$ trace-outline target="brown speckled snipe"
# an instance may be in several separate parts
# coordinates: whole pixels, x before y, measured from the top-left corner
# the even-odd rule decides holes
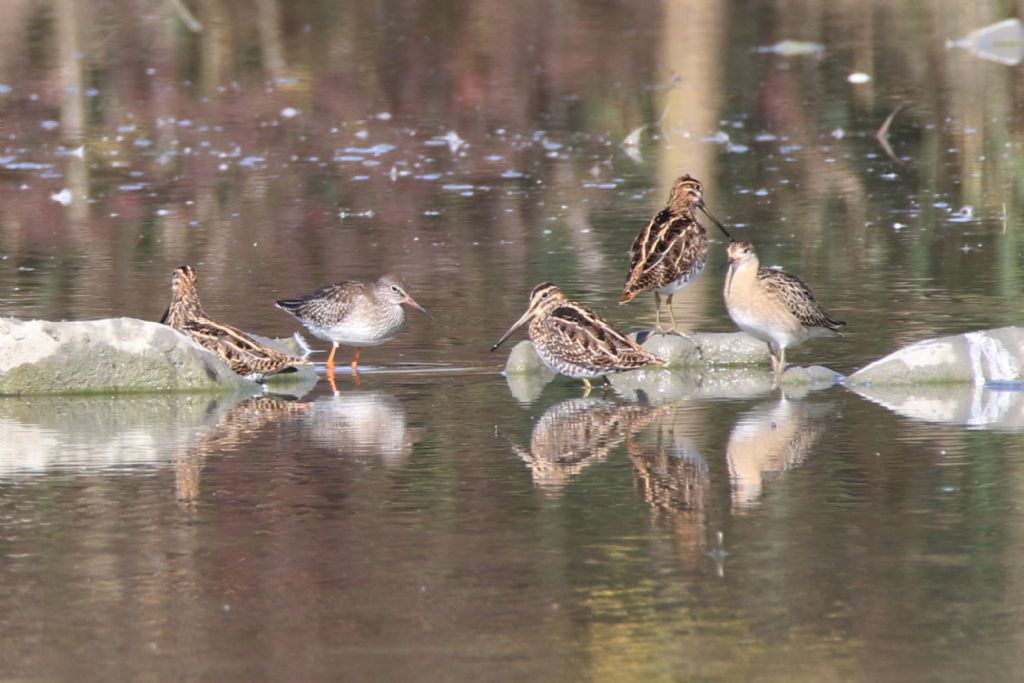
[[[260,383],[269,375],[293,371],[297,365],[312,365],[310,361],[281,352],[257,341],[245,333],[231,326],[214,321],[205,314],[201,305],[197,289],[197,275],[192,267],[184,265],[175,270],[172,279],[172,299],[161,321],[190,338],[194,342],[212,352],[226,362],[235,373]]]
[[[516,329],[530,320],[529,336],[541,360],[556,372],[583,380],[588,392],[591,387],[589,379],[653,364],[660,365],[665,363],[618,331],[609,323],[588,308],[570,300],[553,283],[543,283],[533,289],[528,309],[491,348],[492,352],[508,339]]]
[[[674,294],[699,276],[707,261],[708,243],[706,230],[698,220],[694,210],[699,208],[716,224],[731,242],[733,238],[716,218],[709,212],[704,203],[702,185],[698,180],[688,175],[684,175],[675,181],[666,207],[652,218],[635,239],[630,250],[630,268],[619,304],[629,302],[640,293],[653,290],[656,304],[656,328],[660,331],[661,296],[665,294],[672,325],[671,330],[675,330],[676,322],[671,305]]]
[[[768,344],[771,352],[773,370],[777,379],[785,369],[785,352],[787,348],[796,347],[811,337],[834,336],[846,323],[831,316],[818,305],[810,289],[797,277],[781,270],[760,267],[755,248],[749,241],[733,242],[728,249],[729,265],[724,288],[724,299],[730,316],[740,329]]]

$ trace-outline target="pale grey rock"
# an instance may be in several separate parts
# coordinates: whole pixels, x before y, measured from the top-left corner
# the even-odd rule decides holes
[[[693,332],[685,336],[674,333],[657,333],[639,332],[630,336],[636,340],[640,340],[641,345],[653,354],[666,361],[668,367],[697,367],[750,365],[770,363],[770,355],[767,345],[743,332],[727,333],[709,333]]]
[[[129,318],[120,318],[73,322],[29,321],[6,318],[0,320],[0,395],[177,391],[251,391],[259,386],[236,375],[221,359],[165,325]],[[308,382],[312,368],[303,368],[307,372],[291,379],[300,382]]]
[[[997,382],[1020,382],[1024,377],[1024,327],[1005,327],[925,340],[903,348],[865,367],[846,379],[850,386],[860,385],[970,384],[975,385]]]

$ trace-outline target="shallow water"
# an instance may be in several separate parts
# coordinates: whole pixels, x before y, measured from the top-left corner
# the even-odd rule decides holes
[[[845,337],[808,343],[788,359],[849,373],[909,341],[1020,322],[1022,301],[1018,166],[1022,141],[1014,68],[945,44],[1003,16],[947,4],[866,7],[859,3],[425,3],[342,6],[268,1],[200,3],[195,34],[163,3],[6,3],[0,25],[0,303],[8,316],[51,319],[160,318],[175,266],[193,264],[209,314],[257,333],[287,337],[299,328],[271,302],[335,280],[399,271],[435,320],[413,314],[399,339],[366,351],[360,383],[347,374],[286,397],[149,396],[0,399],[0,668],[10,679],[296,680],[1012,680],[1020,668],[1022,531],[1020,519],[1022,394],[1007,387],[858,395],[841,387],[799,395],[765,390],[759,379],[716,394],[710,380],[683,377],[661,394],[582,393],[574,380],[524,388],[498,374],[505,355],[487,349],[523,311],[532,286],[549,279],[627,329],[651,326],[653,296],[618,307],[629,244],[683,171],[702,179],[710,208],[771,263],[801,275],[832,314],[849,322]],[[720,295],[724,250],[719,239],[702,278],[674,299],[684,329],[731,331]],[[893,160],[874,134],[898,105],[889,136]]]

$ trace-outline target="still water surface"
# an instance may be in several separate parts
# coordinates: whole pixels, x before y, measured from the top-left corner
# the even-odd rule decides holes
[[[836,2],[382,3],[201,2],[187,19],[170,3],[61,1],[0,6],[0,299],[4,314],[29,319],[160,318],[175,266],[193,264],[209,314],[263,335],[290,336],[297,328],[271,302],[335,280],[399,271],[436,320],[414,316],[400,339],[365,352],[363,380],[301,387],[290,396],[174,396],[0,398],[0,677],[21,680],[864,680],[1015,680],[1024,662],[1022,395],[985,388],[860,396],[841,387],[790,395],[713,376],[677,378],[673,390],[638,396],[596,392],[585,399],[573,380],[525,387],[504,379],[490,345],[522,312],[532,285],[550,279],[627,329],[653,323],[652,296],[618,307],[629,243],[684,171],[703,180],[709,206],[763,255],[804,278],[830,311],[850,324],[845,338],[808,343],[789,360],[851,372],[902,344],[928,337],[1016,323],[1022,318],[1019,69],[945,44],[1004,17],[993,4]],[[685,329],[732,331],[720,297],[723,246],[716,242],[706,274],[675,299]],[[896,107],[887,153],[874,134]]]

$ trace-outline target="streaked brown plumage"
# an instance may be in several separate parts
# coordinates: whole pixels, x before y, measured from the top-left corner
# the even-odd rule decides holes
[[[374,282],[350,281],[327,285],[307,294],[277,301],[275,305],[295,317],[315,336],[333,344],[326,363],[329,375],[334,375],[334,357],[340,343],[356,347],[355,356],[350,365],[356,371],[362,347],[379,345],[394,338],[404,326],[405,316],[404,304],[411,306],[430,318],[430,314],[409,295],[404,280],[397,274],[386,274]]]
[[[644,428],[665,412],[665,408],[654,408],[648,405],[615,402],[590,398],[573,398],[561,402],[547,409],[535,423],[532,431],[529,448],[524,448],[512,443],[513,449],[530,469],[535,485],[547,491],[560,491],[573,478],[591,464],[604,460],[613,449],[636,432]]]
[[[751,242],[733,242],[728,249],[729,265],[724,288],[724,298],[730,316],[740,329],[768,344],[771,352],[773,370],[778,378],[785,368],[785,348],[795,347],[812,337],[835,335],[846,323],[831,316],[819,306],[809,288],[797,277],[781,270],[760,267],[756,252]]]
[[[490,349],[495,350],[523,324],[530,320],[529,336],[540,358],[555,371],[582,380],[589,391],[590,385],[589,379],[615,372],[637,368],[652,364],[660,365],[664,363],[618,331],[608,322],[586,307],[570,300],[553,283],[542,283],[532,290],[528,309]]]
[[[718,220],[704,206],[702,184],[690,175],[683,175],[675,181],[666,208],[655,215],[634,240],[630,250],[630,268],[619,304],[627,303],[642,292],[654,290],[656,306],[656,326],[660,330],[661,295],[665,294],[674,331],[676,323],[671,305],[674,294],[698,277],[705,267],[708,250],[707,232],[696,217],[695,210],[699,208],[719,227],[729,240],[733,239]]]
[[[293,372],[297,365],[311,365],[310,361],[281,352],[257,341],[243,332],[231,326],[214,321],[205,314],[201,305],[197,288],[197,275],[192,267],[184,265],[176,269],[172,277],[172,299],[160,322],[186,335],[196,343],[217,355],[228,364],[235,373],[261,383],[267,376],[284,372]]]

